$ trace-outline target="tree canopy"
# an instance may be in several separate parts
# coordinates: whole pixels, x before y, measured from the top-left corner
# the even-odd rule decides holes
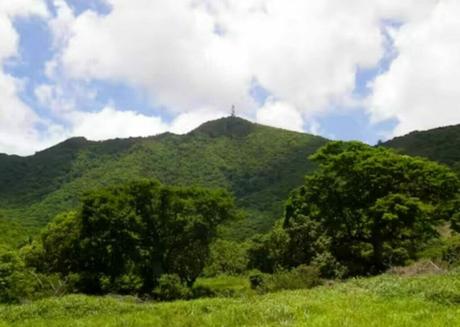
[[[422,159],[398,154],[391,150],[380,147],[375,148],[358,142],[330,142],[309,158],[320,165],[317,171],[306,177],[304,185],[293,192],[287,203],[283,223],[283,229],[271,233],[285,233],[286,254],[278,257],[276,264],[291,266],[316,263],[321,266],[325,275],[341,271],[351,275],[377,273],[393,265],[403,264],[411,259],[415,259],[417,251],[425,242],[437,235],[437,228],[445,218],[452,217],[445,214],[446,209],[458,193],[459,183],[458,176],[445,166]],[[264,242],[258,242],[259,246],[266,249]],[[339,270],[337,264],[344,268]],[[268,239],[274,238],[271,234]]]
[[[184,283],[191,284],[202,271],[209,254],[209,245],[214,237],[218,225],[235,216],[233,200],[226,191],[164,186],[157,182],[141,181],[122,186],[103,189],[89,193],[83,198],[81,208],[77,211],[60,216],[44,230],[39,241],[29,248],[26,257],[29,263],[48,273],[56,272],[75,280],[76,286],[79,290],[89,293],[117,292],[121,293],[150,292],[156,287],[161,276],[165,274],[176,274]]]

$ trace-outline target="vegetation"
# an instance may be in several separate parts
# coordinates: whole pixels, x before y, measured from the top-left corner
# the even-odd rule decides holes
[[[205,299],[167,303],[143,303],[131,297],[92,297],[80,295],[74,295],[43,300],[20,306],[0,306],[0,326],[44,326],[48,327],[59,326],[210,326],[393,326],[457,326],[460,321],[460,277],[458,271],[445,274],[427,275],[408,277],[392,275],[384,275],[372,278],[358,279],[308,290],[287,291],[268,294],[262,296],[250,295],[234,298]]]
[[[247,252],[249,245],[248,243],[240,243],[233,241],[218,239],[211,245],[209,261],[205,269],[205,276],[232,275],[236,275],[244,273],[247,269],[249,260]]]
[[[190,325],[328,325],[454,325],[460,323],[460,235],[460,181],[458,175],[446,165],[402,154],[383,146],[373,147],[357,142],[327,142],[322,139],[261,126],[233,117],[208,123],[185,136],[168,134],[146,139],[115,140],[97,143],[76,138],[28,158],[0,156],[0,182],[18,182],[9,189],[0,183],[0,228],[7,229],[0,238],[0,303],[9,304],[0,307],[0,326],[121,325]],[[56,217],[33,238],[27,236],[57,213]],[[191,300],[189,302],[157,303],[153,301]],[[440,156],[441,160],[455,168],[455,162]],[[379,277],[362,279],[355,277],[383,274]],[[279,208],[286,197],[284,215]]]
[[[141,178],[156,179],[167,185],[192,185],[214,188],[224,188],[235,195],[237,205],[246,211],[248,218],[220,230],[228,238],[243,239],[257,232],[269,231],[275,219],[281,215],[284,200],[292,189],[301,185],[304,176],[315,167],[306,158],[327,142],[324,138],[257,125],[236,117],[229,117],[205,124],[187,135],[164,134],[146,138],[119,139],[100,142],[91,142],[81,138],[74,138],[29,157],[0,155],[0,208],[8,219],[16,221],[33,234],[50,221],[59,213],[77,208],[81,197],[88,190],[124,183]]]
[[[384,146],[393,148],[403,153],[415,156],[425,157],[448,165],[454,169],[458,173],[460,173],[460,125],[452,126],[438,128],[426,131],[416,131],[404,136],[396,138],[384,143]]]
[[[23,250],[28,265],[45,274],[58,273],[66,280],[72,280],[77,291],[93,294],[109,293],[130,294],[151,294],[155,287],[167,299],[182,293],[182,283],[190,287],[202,272],[209,254],[209,245],[215,236],[217,226],[235,216],[232,198],[224,191],[213,191],[196,188],[181,188],[164,186],[156,182],[133,182],[125,186],[99,190],[88,194],[83,198],[81,210],[60,216],[43,231],[39,240]]]
[[[268,272],[273,272],[277,266],[294,267],[303,264],[313,265],[321,269],[323,276],[330,277],[346,275],[350,276],[380,273],[394,265],[402,265],[417,258],[418,251],[430,240],[439,236],[437,228],[441,226],[444,218],[450,221],[454,211],[449,208],[456,199],[460,184],[457,176],[446,167],[426,160],[399,155],[385,148],[375,148],[359,143],[330,142],[311,157],[311,160],[318,162],[320,166],[317,171],[306,177],[305,185],[293,192],[287,204],[283,222],[270,235],[255,240],[257,245],[251,250],[252,266]],[[452,227],[457,226],[454,220]],[[445,214],[447,206],[449,214]]]
[[[19,245],[26,243],[28,239],[26,230],[23,227],[19,222],[16,222],[3,216],[0,211],[0,247],[10,247],[12,248]]]

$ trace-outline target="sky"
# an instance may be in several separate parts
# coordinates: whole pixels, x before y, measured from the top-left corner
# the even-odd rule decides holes
[[[319,1],[289,0],[0,0],[0,153],[30,155],[73,136],[83,136],[91,140],[153,135],[169,131],[180,134],[186,133],[206,121],[229,115],[234,104],[237,115],[257,123],[324,136],[331,139],[358,140],[371,144],[413,131],[460,123],[460,0],[323,0]]]

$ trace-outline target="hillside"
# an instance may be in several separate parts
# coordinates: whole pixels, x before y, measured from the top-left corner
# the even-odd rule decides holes
[[[443,127],[425,131],[416,131],[404,136],[398,137],[384,143],[383,145],[389,147],[394,148],[402,152],[410,155],[426,157],[432,160],[447,164],[460,173],[460,125],[456,125],[454,126]]]
[[[405,277],[390,275],[352,280],[345,283],[335,283],[309,290],[286,291],[259,296],[249,295],[233,298],[204,299],[166,303],[141,302],[132,297],[92,297],[81,295],[74,295],[52,298],[17,306],[0,306],[0,326],[175,326],[413,326],[458,326],[460,319],[460,281],[458,271],[446,274]]]
[[[314,168],[306,157],[327,142],[325,138],[258,125],[236,117],[229,117],[206,123],[187,135],[175,135],[170,133],[144,138],[116,139],[102,142],[89,141],[83,138],[73,138],[29,157],[0,155],[0,215],[9,220],[17,221],[30,230],[43,226],[59,212],[77,206],[79,198],[86,190],[139,178],[155,178],[166,184],[196,185],[208,187],[223,187],[234,193],[238,205],[246,211],[248,218],[237,225],[239,237],[259,231],[267,230],[275,219],[282,213],[283,202],[291,190],[302,183],[304,175]]]

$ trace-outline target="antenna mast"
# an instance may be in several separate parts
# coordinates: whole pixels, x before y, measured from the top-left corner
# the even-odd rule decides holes
[[[231,117],[235,117],[236,115],[235,105],[232,105],[231,112]]]

